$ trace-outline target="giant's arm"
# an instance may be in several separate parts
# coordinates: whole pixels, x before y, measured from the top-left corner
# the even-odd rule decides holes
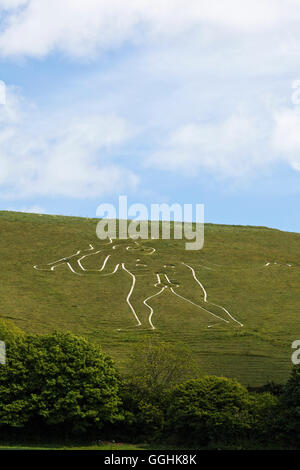
[[[58,266],[65,265],[69,268],[71,272],[78,275],[82,275],[85,273],[97,272],[101,276],[107,276],[115,273],[119,266],[116,260],[112,255],[112,247],[110,240],[110,247],[106,247],[102,249],[95,250],[92,244],[89,245],[89,249],[83,251],[79,250],[71,255],[66,257],[64,257],[49,263],[41,265],[34,265],[34,269],[44,271],[54,271]],[[85,264],[89,257],[96,256],[95,264],[100,264],[100,266],[93,267],[89,267],[89,263]]]

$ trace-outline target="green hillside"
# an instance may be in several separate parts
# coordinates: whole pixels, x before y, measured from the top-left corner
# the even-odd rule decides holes
[[[229,226],[205,224],[205,247],[199,251],[185,251],[185,240],[148,240],[137,243],[124,240],[108,245],[98,239],[95,230],[98,219],[92,219],[8,212],[0,212],[1,246],[0,317],[11,320],[25,331],[42,333],[57,330],[68,330],[100,343],[105,351],[113,356],[120,367],[126,370],[129,356],[133,346],[144,341],[146,336],[169,342],[183,342],[191,348],[203,373],[235,377],[246,385],[285,380],[291,368],[291,343],[300,337],[300,235],[262,227]],[[113,271],[118,263],[120,268],[112,275],[103,275]],[[61,260],[52,271],[54,261]]]

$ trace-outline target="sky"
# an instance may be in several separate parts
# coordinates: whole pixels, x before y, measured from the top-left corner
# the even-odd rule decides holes
[[[153,203],[205,204],[205,222],[225,224],[266,226],[300,233],[300,0],[126,0],[0,0],[0,209],[42,213],[95,217],[99,203],[111,203],[118,207],[118,196],[128,195],[128,204],[141,203],[149,206]]]

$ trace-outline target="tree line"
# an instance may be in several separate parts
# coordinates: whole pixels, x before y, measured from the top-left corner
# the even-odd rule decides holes
[[[125,375],[120,373],[111,357],[104,353],[100,346],[68,332],[64,333],[58,332],[42,335],[25,333],[10,323],[0,320],[0,338],[6,342],[6,363],[0,365],[0,439],[17,433],[35,436],[85,437],[89,439],[134,442],[153,442],[189,448],[231,446],[246,448],[268,447],[295,448],[300,445],[300,366],[293,366],[290,376],[285,384],[267,384],[263,387],[247,388],[231,378],[212,376],[203,376],[194,363],[190,351],[183,345],[173,345],[145,340],[144,345],[132,354],[129,372]]]

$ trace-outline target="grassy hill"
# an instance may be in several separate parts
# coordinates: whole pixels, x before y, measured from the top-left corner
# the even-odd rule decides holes
[[[124,241],[113,251],[96,237],[96,219],[5,212],[0,212],[1,243],[0,248],[1,269],[0,296],[0,317],[11,320],[25,331],[42,333],[57,330],[68,330],[100,343],[105,351],[111,354],[121,368],[126,369],[129,355],[133,345],[142,344],[146,336],[174,343],[183,342],[189,346],[204,373],[235,377],[246,385],[262,384],[269,380],[284,381],[291,368],[291,343],[300,337],[300,235],[262,227],[229,226],[205,224],[205,247],[199,251],[185,251],[184,240],[144,240],[138,246]],[[92,253],[90,243],[98,253],[81,260],[86,271],[80,270],[76,258],[70,258],[71,266],[77,263],[79,275],[72,272],[65,262],[50,272],[48,263],[70,256],[80,250],[82,256]],[[102,276],[106,268],[122,262],[135,273],[136,284],[130,300],[143,324],[137,327],[137,321],[126,300],[133,281],[132,276],[122,268],[110,276]],[[186,265],[191,267],[207,292],[207,301],[216,305],[205,303],[202,288]],[[173,283],[159,295],[155,295],[164,284],[164,273]],[[150,308],[142,302],[149,296],[154,296],[146,302],[154,311],[152,318],[154,331],[149,323]],[[109,252],[110,258],[102,272],[98,271]],[[217,305],[224,307],[237,321],[233,320]],[[154,287],[159,278],[162,283]]]

